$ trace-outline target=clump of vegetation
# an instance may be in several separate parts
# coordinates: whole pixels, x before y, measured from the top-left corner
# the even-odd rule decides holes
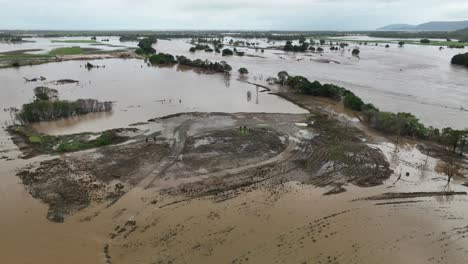
[[[83,53],[83,49],[81,47],[77,46],[73,47],[66,47],[53,49],[53,50],[49,52],[49,55],[51,56],[55,56],[72,55],[76,55],[81,54]]]
[[[140,37],[137,35],[124,35],[119,38],[120,42],[135,42],[140,40]]]
[[[104,131],[100,136],[95,139],[91,140],[76,140],[66,141],[59,144],[57,148],[57,152],[71,152],[100,147],[114,144],[118,144],[124,142],[128,138],[120,136],[114,131]]]
[[[22,141],[29,147],[21,149],[28,158],[39,154],[50,153],[61,153],[78,151],[115,144],[119,144],[125,142],[129,138],[120,135],[121,129],[110,130],[100,133],[92,133],[86,132],[77,134],[53,136],[54,135],[48,135],[38,132],[29,126],[16,126],[8,128],[8,132],[14,136],[13,141]]]
[[[86,114],[94,112],[108,112],[112,111],[112,102],[102,102],[92,99],[80,99],[76,101],[55,100],[51,101],[47,100],[37,100],[31,103],[23,105],[22,109],[17,116],[20,121],[27,123],[45,121],[54,120],[73,116]]]
[[[107,112],[112,111],[112,102],[102,102],[92,99],[81,99],[72,102],[63,100],[59,100],[57,90],[46,87],[38,87],[34,89],[35,95],[35,101],[28,104],[24,104],[21,110],[17,115],[17,118],[21,121],[25,123],[54,120],[63,118],[95,112]]]
[[[42,101],[57,100],[58,98],[58,91],[55,89],[47,88],[49,87],[39,86],[41,87],[36,87],[34,90],[35,98],[36,96],[36,101]]]
[[[177,60],[180,65],[187,66],[204,69],[207,70],[215,72],[229,72],[233,69],[230,65],[223,61],[219,62],[214,62],[214,63],[207,60],[204,61],[199,59],[193,61],[184,56],[177,56]]]
[[[453,57],[451,61],[452,64],[465,66],[468,67],[468,53],[464,53],[466,54],[458,54]]]
[[[309,47],[309,43],[305,42],[302,42],[300,46],[296,45],[293,45],[291,41],[287,41],[285,47],[284,45],[284,50],[287,51],[299,52],[303,52],[307,51]]]
[[[463,44],[451,44],[447,46],[450,48],[455,48],[464,49],[465,45]]]
[[[154,65],[162,65],[175,64],[176,62],[176,61],[173,55],[170,54],[160,53],[156,55],[152,55],[149,59],[150,63]]]
[[[399,47],[403,47],[405,44],[405,42],[403,41],[399,41],[398,43]]]
[[[421,39],[420,42],[422,44],[430,44],[431,41],[428,39]]]
[[[141,54],[155,54],[156,52],[156,50],[151,46],[156,43],[157,43],[157,39],[153,37],[146,37],[148,38],[141,39],[138,44],[138,46],[141,50],[136,53]]]

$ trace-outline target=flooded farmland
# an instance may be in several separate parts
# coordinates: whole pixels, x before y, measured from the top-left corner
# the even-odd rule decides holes
[[[141,58],[87,60],[67,60],[37,65],[0,69],[1,96],[0,165],[0,242],[2,263],[345,263],[465,263],[468,258],[467,160],[460,157],[460,171],[450,183],[442,168],[441,151],[428,142],[419,142],[413,138],[401,140],[366,128],[360,117],[317,98],[293,93],[286,87],[269,84],[266,80],[280,71],[342,86],[385,111],[412,113],[428,126],[462,128],[468,127],[468,69],[449,65],[450,58],[461,51],[430,46],[406,45],[401,48],[391,39],[388,47],[352,43],[348,50],[300,53],[285,52],[275,47],[284,43],[257,39],[260,48],[237,47],[245,56],[224,56],[203,51],[189,52],[189,39],[160,40],[153,47],[159,52],[215,61],[224,60],[232,66],[232,74],[212,73],[181,65],[153,66]],[[36,134],[18,136],[18,128],[7,130],[11,125],[19,124],[16,115],[22,105],[35,101],[34,87],[45,86],[55,89],[62,100],[93,99],[113,102],[113,110],[27,124]],[[29,49],[38,54],[60,47],[81,46],[90,48],[92,44],[53,42],[47,38],[32,38],[33,42],[14,45],[0,44],[0,52]],[[76,147],[70,133],[86,138],[86,143],[99,139],[111,130],[123,141],[71,151],[61,151],[61,145]],[[136,42],[120,43],[117,37],[112,37],[104,51],[118,50],[123,46],[135,48]],[[350,49],[360,46],[360,57],[352,56]],[[250,73],[242,77],[236,70],[245,66]],[[86,68],[87,61],[100,67]],[[63,85],[57,80],[74,80]],[[377,39],[360,37],[364,42]],[[77,41],[84,38],[64,38]]]

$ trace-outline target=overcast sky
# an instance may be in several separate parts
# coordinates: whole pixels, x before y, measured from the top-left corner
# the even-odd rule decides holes
[[[64,0],[0,0],[0,29],[82,29],[86,30],[97,29],[148,29],[152,30],[173,29],[231,29],[286,30],[367,30],[395,23],[405,23],[416,24],[434,20],[468,20],[468,0],[227,0]]]

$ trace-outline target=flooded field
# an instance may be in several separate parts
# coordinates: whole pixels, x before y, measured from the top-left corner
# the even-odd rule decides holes
[[[79,46],[83,48],[90,48],[108,51],[126,48],[135,48],[137,44],[136,42],[120,42],[119,37],[105,37],[97,37],[96,41],[91,40],[90,37],[62,37],[48,38],[38,37],[24,38],[25,42],[15,42],[11,43],[5,42],[0,42],[0,53],[7,52],[11,52],[21,50],[30,50],[26,53],[35,54],[45,54],[53,49],[67,47]]]
[[[424,148],[432,142],[397,141],[367,129],[352,113],[324,107],[324,101],[282,90],[281,97],[268,92],[265,86],[277,93],[282,87],[267,84],[266,79],[281,71],[343,86],[383,110],[411,112],[428,125],[468,128],[468,70],[450,65],[450,58],[461,51],[428,46],[407,45],[401,48],[391,39],[389,49],[382,44],[360,45],[361,57],[352,56],[349,50],[318,53],[287,53],[274,47],[285,42],[268,43],[263,39],[253,40],[266,50],[238,47],[246,55],[225,57],[204,51],[189,52],[189,39],[160,40],[153,47],[159,52],[217,61],[226,60],[233,68],[231,75],[207,73],[179,66],[160,67],[150,66],[142,59],[107,59],[90,61],[100,68],[85,68],[86,60],[74,60],[13,68],[0,69],[0,122],[0,233],[1,263],[15,264],[86,263],[118,264],[123,263],[315,263],[389,263],[465,263],[468,259],[468,180],[458,173],[450,182],[441,167],[440,149]],[[14,110],[34,100],[34,87],[46,86],[57,90],[60,99],[73,100],[90,98],[114,103],[113,111],[31,124],[31,128],[52,137],[85,132],[97,132],[83,136],[95,141],[111,129],[124,128],[115,132],[123,141],[79,151],[61,152],[57,144],[44,151],[46,142],[34,135],[21,138],[6,127],[17,123]],[[31,38],[35,43],[10,44],[0,43],[0,52],[28,49],[40,49],[39,53],[45,53],[57,47],[79,46],[92,47],[97,45],[58,42],[43,38]],[[134,47],[136,43],[122,43],[112,36],[107,44],[99,47],[106,50]],[[32,157],[24,160],[24,145],[38,148]],[[460,174],[467,173],[468,163],[462,156],[460,160]],[[236,70],[245,66],[250,73],[241,77]],[[64,79],[79,81],[69,84],[57,84]],[[46,79],[32,82],[25,80],[42,77]],[[62,39],[68,41],[84,39],[79,37]],[[360,37],[355,40],[378,40]]]
[[[81,61],[73,61],[58,63],[52,63],[16,69],[8,69],[0,70],[0,77],[4,95],[0,100],[3,108],[18,107],[33,100],[33,89],[38,86],[48,86],[58,90],[60,98],[71,100],[91,98],[103,101],[111,101],[115,102],[114,112],[110,113],[100,113],[76,117],[58,121],[39,123],[34,126],[41,131],[51,134],[66,134],[90,131],[97,132],[113,128],[125,127],[138,122],[145,122],[149,119],[184,112],[254,112],[287,113],[304,113],[304,110],[278,97],[261,92],[262,88],[239,81],[236,75],[226,78],[221,74],[203,74],[190,70],[183,70],[176,67],[150,67],[142,60],[131,59],[127,60],[115,59],[94,62],[106,67],[88,71],[84,66],[85,62]],[[54,85],[49,82],[62,79],[71,79],[79,81],[79,83],[60,85]],[[24,78],[33,78],[39,76],[47,77],[46,81],[25,83]],[[2,122],[11,121],[10,112],[2,110]]]
[[[465,86],[468,81],[468,69],[451,65],[450,60],[455,54],[462,53],[463,49],[446,49],[441,50],[436,46],[406,45],[400,49],[393,39],[388,41],[390,48],[385,48],[385,43],[362,45],[358,46],[358,42],[350,44],[350,49],[357,45],[361,50],[359,58],[352,56],[350,50],[343,51],[330,51],[326,46],[324,54],[312,53],[286,53],[280,50],[267,50],[263,53],[259,50],[243,48],[237,50],[246,51],[246,57],[223,57],[219,54],[200,51],[192,54],[188,51],[191,46],[187,40],[177,40],[167,41],[161,40],[154,47],[160,52],[166,52],[176,55],[182,55],[192,58],[205,58],[211,60],[226,60],[233,68],[246,67],[252,74],[251,78],[264,79],[275,75],[280,71],[285,70],[291,75],[301,75],[311,80],[318,80],[325,83],[331,83],[342,86],[352,91],[362,98],[386,111],[413,113],[426,124],[438,127],[444,127],[448,126],[462,128],[468,127],[468,91]],[[284,45],[284,41],[268,44],[261,40],[252,40],[260,42],[260,46],[269,46]],[[365,40],[375,40],[375,38],[361,37]]]

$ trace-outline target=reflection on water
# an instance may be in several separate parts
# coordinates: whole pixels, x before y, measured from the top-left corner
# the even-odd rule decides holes
[[[13,107],[20,108],[22,104],[32,101],[33,97],[33,89],[37,86],[48,86],[58,90],[60,98],[71,100],[91,98],[103,101],[111,101],[115,102],[113,114],[94,114],[56,121],[37,124],[34,126],[41,131],[53,134],[75,133],[85,131],[95,132],[113,128],[124,127],[134,123],[147,121],[152,118],[183,112],[268,112],[291,113],[305,113],[306,111],[285,100],[272,95],[264,94],[258,95],[263,97],[259,104],[244,100],[246,92],[255,92],[255,86],[238,81],[232,76],[220,74],[202,74],[191,70],[177,71],[172,67],[147,67],[142,60],[131,59],[127,60],[118,59],[100,60],[99,65],[105,65],[105,68],[93,69],[89,71],[81,66],[85,63],[81,61],[72,61],[57,63],[52,63],[16,69],[8,69],[0,70],[0,79],[2,83],[2,96],[0,100],[1,105],[5,108]],[[55,85],[52,80],[69,79],[79,80],[78,84]],[[25,83],[23,77],[32,78],[42,75],[48,79],[44,81]],[[2,121],[11,120],[10,114],[1,111],[0,116]]]

